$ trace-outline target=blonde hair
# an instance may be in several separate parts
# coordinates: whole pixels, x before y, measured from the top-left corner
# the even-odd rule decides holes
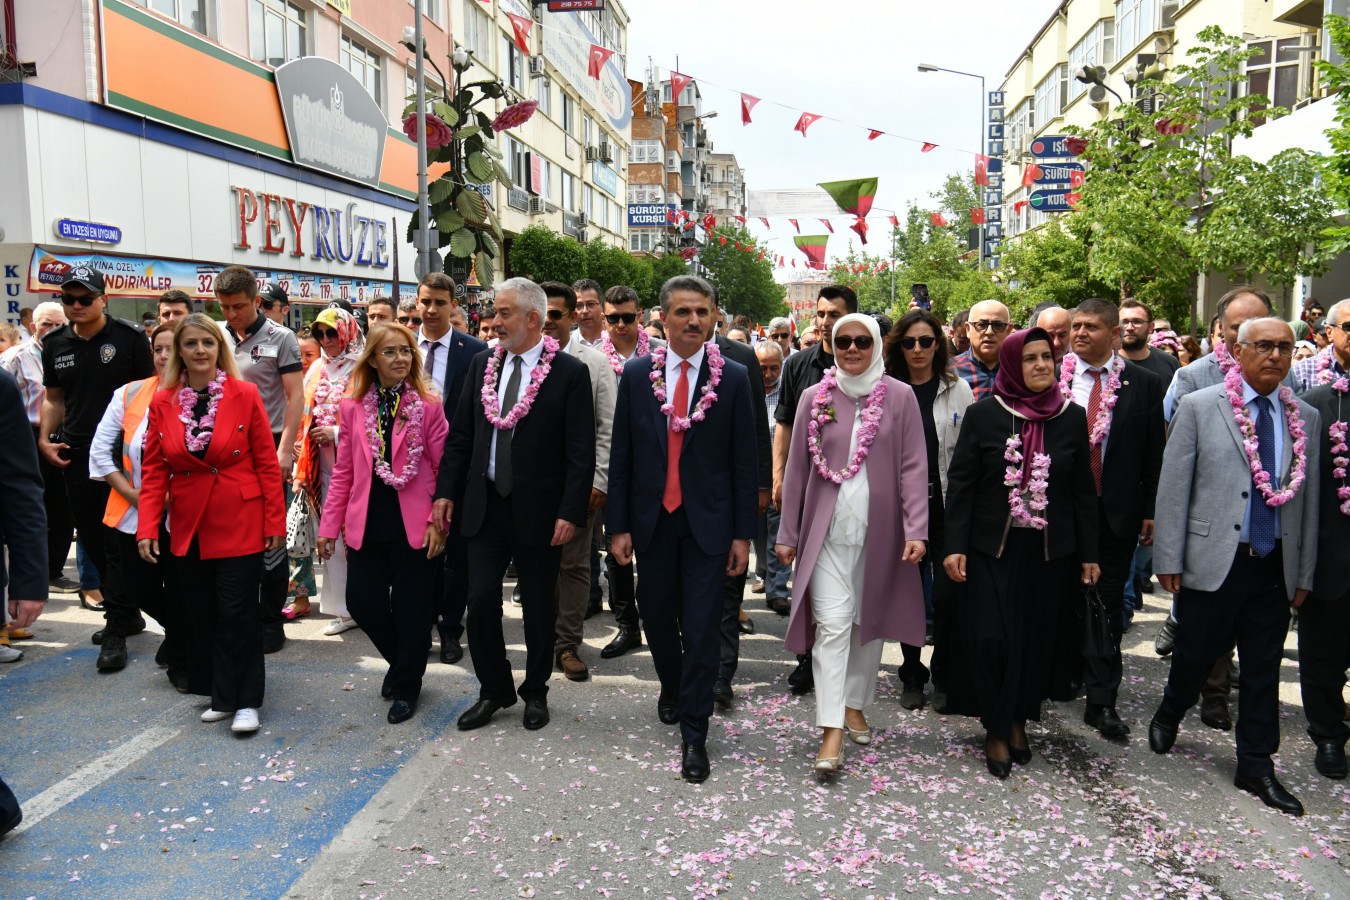
[[[211,335],[218,343],[216,368],[223,370],[229,378],[237,379],[241,377],[234,355],[226,343],[226,338],[221,327],[213,319],[202,313],[192,313],[175,323],[173,348],[161,382],[162,388],[177,388],[184,376],[184,367],[179,345],[183,332],[189,328],[195,328]]]
[[[396,323],[382,323],[372,326],[367,336],[365,348],[356,362],[348,383],[347,398],[361,400],[378,381],[374,358],[385,346],[404,344],[412,350],[410,369],[405,381],[427,402],[439,402],[440,398],[429,383],[414,333],[407,328]]]

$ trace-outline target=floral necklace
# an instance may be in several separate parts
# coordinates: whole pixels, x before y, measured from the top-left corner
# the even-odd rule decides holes
[[[1010,464],[1005,470],[1004,486],[1009,487],[1009,505],[1014,525],[1041,530],[1046,528],[1048,521],[1042,514],[1048,505],[1047,493],[1051,458],[1045,453],[1034,454],[1025,490],[1023,486],[1023,467],[1022,440],[1019,433],[1015,433],[1007,439],[1004,459]]]
[[[528,386],[523,394],[505,417],[501,417],[497,389],[500,369],[507,352],[505,348],[499,346],[488,359],[481,396],[486,418],[498,430],[511,430],[528,414],[538,394],[541,384],[548,375],[559,347],[558,341],[549,336],[543,336],[542,341],[544,350],[538,363],[534,368]]]
[[[607,330],[601,339],[600,348],[606,356],[613,371],[617,374],[621,374],[625,363],[612,342],[609,332]],[[636,346],[631,358],[638,358],[649,354],[651,340],[650,335],[644,330],[639,330],[638,333]]]
[[[337,425],[337,415],[339,408],[339,402],[346,389],[350,374],[336,381],[330,379],[327,373],[321,372],[311,403],[311,427],[333,427]]]
[[[198,392],[189,386],[185,380],[178,394],[180,410],[179,419],[184,425],[184,436],[187,449],[191,452],[200,452],[205,450],[210,442],[226,378],[224,370],[217,369],[215,376],[207,385],[206,390],[208,397],[207,410],[199,421],[194,414],[198,398]]]
[[[378,407],[379,388],[372,386],[363,400],[365,430],[371,452],[375,462],[375,471],[384,483],[395,490],[401,490],[415,478],[420,467],[420,461],[425,449],[422,426],[425,403],[415,391],[409,391],[405,382],[397,388],[399,396],[395,399],[391,417],[407,422],[409,434],[407,461],[400,474],[395,475],[389,462],[385,458],[386,444]]]
[[[1334,350],[1329,349],[1317,357],[1315,364],[1315,383],[1319,385],[1331,384],[1338,381],[1347,381],[1346,376],[1338,376],[1333,368]],[[1343,388],[1337,389],[1344,392]]]
[[[1337,400],[1337,420],[1330,425],[1328,431],[1330,439],[1333,467],[1332,476],[1340,481],[1340,485],[1337,489],[1337,498],[1341,501],[1339,509],[1342,514],[1350,516],[1350,487],[1347,483],[1347,470],[1350,465],[1350,445],[1347,441],[1347,435],[1350,430],[1350,425],[1340,417],[1341,408],[1346,394],[1350,392],[1350,377],[1341,375],[1333,377],[1329,376],[1325,382],[1330,384],[1333,391],[1340,395]],[[1318,376],[1320,381],[1324,369],[1329,371],[1330,363],[1319,368]]]
[[[882,415],[882,409],[887,390],[884,380],[879,382],[866,397],[860,411],[861,421],[858,434],[858,445],[847,466],[837,471],[830,469],[820,442],[820,433],[825,425],[837,421],[835,408],[829,404],[831,393],[836,386],[837,366],[826,370],[812,401],[812,412],[808,427],[807,445],[816,470],[821,477],[838,485],[858,474],[870,451],[870,447],[877,434]]]
[[[1113,356],[1107,367],[1108,377],[1101,394],[1098,412],[1090,431],[1090,445],[1094,447],[1099,446],[1107,436],[1112,418],[1112,413],[1118,398],[1117,394],[1121,386],[1120,374],[1124,368],[1124,361],[1119,357]],[[1059,385],[1060,391],[1066,400],[1074,401],[1072,383],[1079,359],[1074,353],[1068,352],[1063,359]]]
[[[1221,371],[1226,374],[1237,366],[1237,361],[1233,358],[1229,352],[1225,341],[1220,340],[1215,347],[1213,353],[1215,360]]]
[[[1306,478],[1306,437],[1298,403],[1291,389],[1285,386],[1279,387],[1279,396],[1293,443],[1294,461],[1288,486],[1277,490],[1271,487],[1271,476],[1263,468],[1259,454],[1259,442],[1255,425],[1246,408],[1243,398],[1241,369],[1235,366],[1225,376],[1224,384],[1227,396],[1240,432],[1243,437],[1243,445],[1255,485],[1262,495],[1267,506],[1275,508],[1283,505],[1294,497]]]
[[[688,430],[694,422],[702,422],[708,410],[717,400],[715,390],[720,384],[724,362],[721,353],[715,342],[709,342],[704,345],[710,370],[710,380],[701,390],[701,395],[688,417],[676,415],[672,403],[668,402],[665,380],[666,347],[657,347],[651,354],[653,370],[649,377],[652,382],[653,392],[661,407],[662,414],[670,417],[672,431],[681,432]]]

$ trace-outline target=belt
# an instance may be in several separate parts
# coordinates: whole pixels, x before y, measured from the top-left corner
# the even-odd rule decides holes
[[[1238,555],[1248,556],[1256,558],[1267,558],[1282,549],[1282,541],[1276,540],[1270,553],[1263,557],[1253,549],[1249,543],[1238,543]]]

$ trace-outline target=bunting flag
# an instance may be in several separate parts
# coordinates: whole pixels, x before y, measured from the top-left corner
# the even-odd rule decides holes
[[[720,245],[725,246],[727,243],[727,238],[724,236],[719,236]]]
[[[1088,145],[1088,141],[1082,137],[1074,136],[1070,136],[1065,139],[1065,146],[1071,155],[1076,156],[1081,156],[1086,150]]]
[[[808,268],[826,270],[825,258],[828,239],[828,235],[819,235],[805,236],[799,235],[794,238],[794,243],[808,258]],[[793,262],[795,268],[795,258]]]
[[[702,224],[705,229],[712,232],[716,227],[716,216],[712,213],[707,213],[702,220]]]
[[[746,217],[741,215],[736,215],[735,217],[738,222],[743,225],[746,224]]]
[[[808,112],[803,112],[793,130],[800,132],[805,137],[809,127],[822,117],[821,115]]]
[[[977,154],[975,158],[975,182],[977,185],[988,186],[989,182],[988,169],[990,157],[983,154]]]
[[[1065,195],[1066,201],[1070,207],[1076,206],[1081,199],[1081,192],[1070,192]]]
[[[788,221],[794,228],[800,235],[800,228],[799,223],[797,219],[789,218]]]
[[[987,219],[986,212],[983,207],[978,207],[971,209],[970,214],[972,224],[977,225],[982,225],[986,223]]]
[[[818,220],[824,225],[830,233],[834,233],[834,230],[830,221],[826,218],[822,218]]]
[[[937,148],[938,146],[937,144],[929,142],[923,142],[921,149],[921,153],[928,153]]]
[[[770,228],[770,224],[768,219],[764,217],[758,217],[760,222],[763,224],[766,229]]]
[[[605,65],[614,54],[614,51],[599,45],[592,44],[589,51],[588,74],[599,82]]]
[[[509,12],[506,14],[511,23],[514,34],[514,42],[524,55],[530,56],[528,40],[535,22],[530,17],[517,15]]]
[[[850,226],[851,230],[855,231],[859,236],[862,244],[866,246],[868,227],[865,217],[859,216],[854,223]]]
[[[947,227],[949,224],[942,212],[934,212],[930,214],[931,224],[935,227]]]
[[[1082,187],[1085,182],[1085,172],[1077,170],[1070,173],[1070,187]]]
[[[871,141],[875,140],[884,134],[884,132],[874,129],[870,129],[868,136],[868,140]]]
[[[687,85],[695,79],[691,77],[671,70],[670,76],[671,84],[671,95],[675,104],[679,105],[679,99]]]
[[[751,111],[761,99],[745,93],[741,93],[741,112],[743,125],[751,124]]]
[[[1024,199],[1022,200],[1014,201],[1013,208],[1014,214],[1020,214],[1021,211],[1029,205],[1029,201]]]
[[[897,215],[893,214],[888,217],[889,224],[894,228],[899,228],[899,220]]]
[[[855,216],[864,217],[870,212],[878,187],[878,177],[867,178],[821,183],[817,185],[827,192],[839,206],[841,210]]]
[[[675,209],[667,208],[667,221],[674,223],[677,218]]]
[[[1030,163],[1023,166],[1022,187],[1032,187],[1042,176],[1042,171],[1039,165],[1034,163]]]

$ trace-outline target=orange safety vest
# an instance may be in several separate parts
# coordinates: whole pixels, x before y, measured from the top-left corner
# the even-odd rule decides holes
[[[121,446],[121,471],[130,480],[133,466],[130,456],[130,446],[136,431],[147,413],[148,408],[159,385],[158,375],[140,381],[127,384],[123,389],[124,413]],[[103,523],[116,529],[130,508],[130,502],[115,490],[109,492]]]

